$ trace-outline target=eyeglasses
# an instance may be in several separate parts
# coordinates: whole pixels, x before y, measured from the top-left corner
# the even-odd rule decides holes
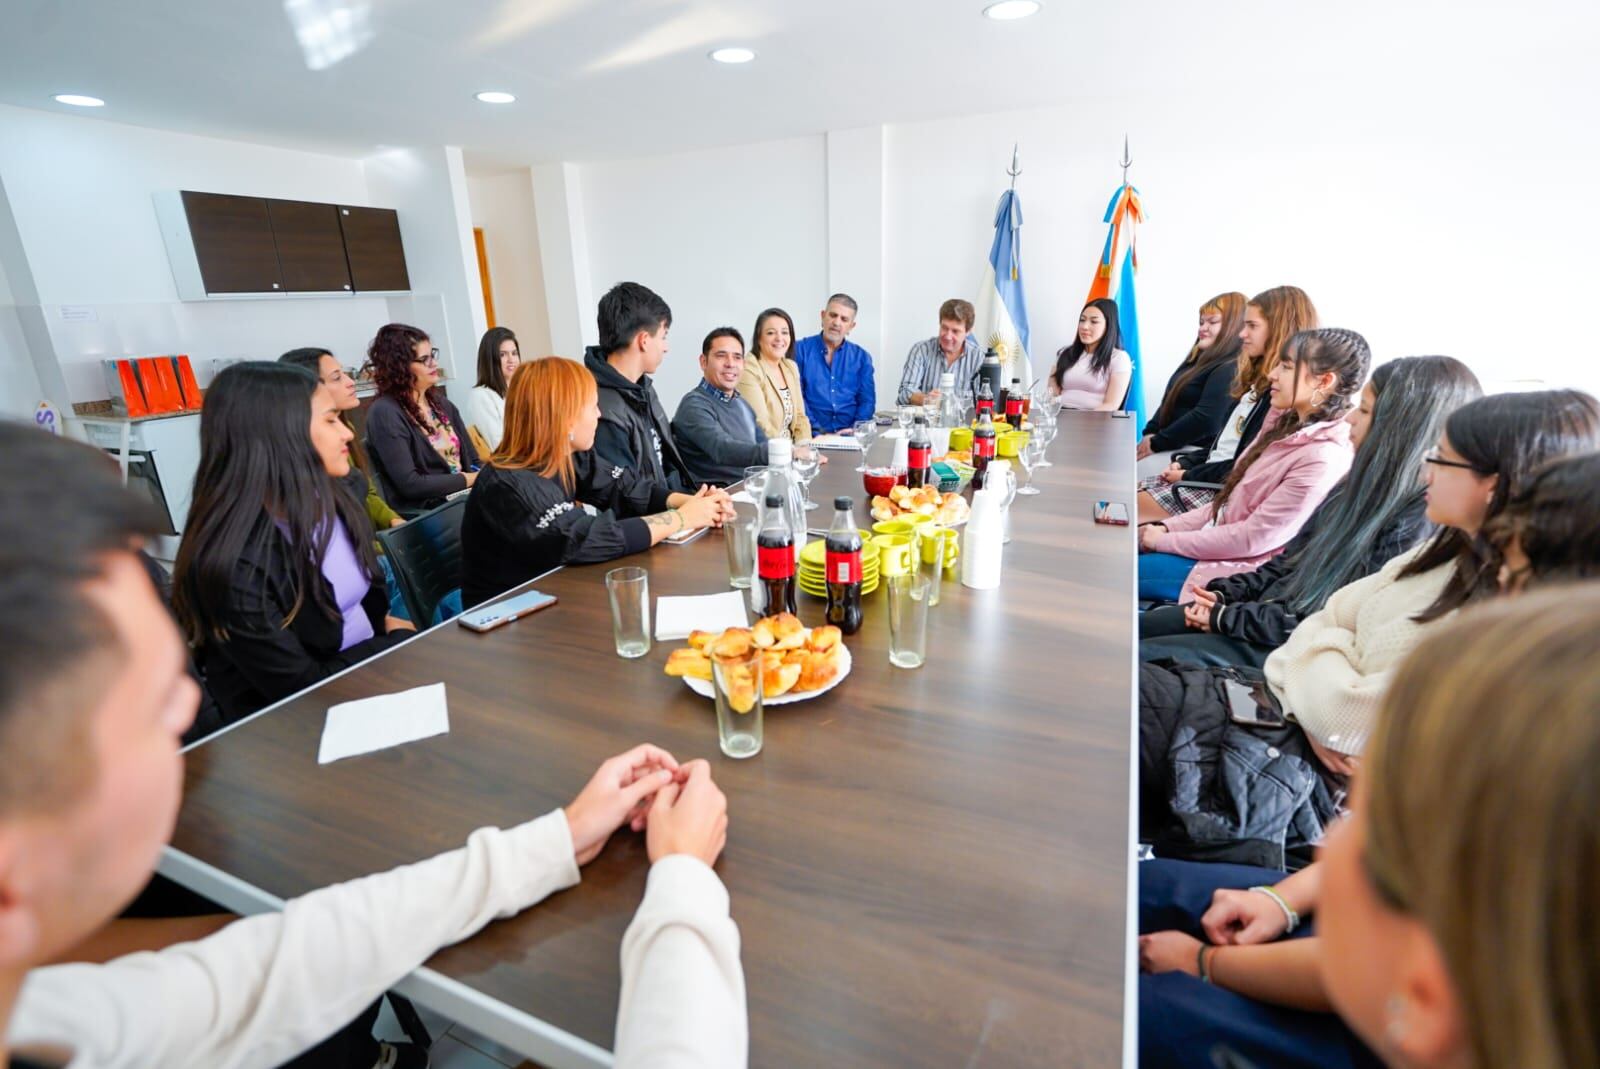
[[[431,350],[425,355],[417,356],[413,358],[413,363],[419,363],[436,367],[442,354],[442,350],[436,348]]]
[[[1436,450],[1426,454],[1423,459],[1425,463],[1440,467],[1455,468],[1471,471],[1480,474],[1484,474],[1474,465],[1466,462],[1450,460],[1442,457]]]

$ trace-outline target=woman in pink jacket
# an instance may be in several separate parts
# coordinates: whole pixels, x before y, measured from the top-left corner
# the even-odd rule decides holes
[[[1235,468],[1212,504],[1140,528],[1139,596],[1146,601],[1181,601],[1213,579],[1252,568],[1281,551],[1351,466],[1353,453],[1349,426],[1343,417],[1366,381],[1371,361],[1370,349],[1360,334],[1343,329],[1314,329],[1295,334],[1271,376],[1270,409],[1257,440]]]

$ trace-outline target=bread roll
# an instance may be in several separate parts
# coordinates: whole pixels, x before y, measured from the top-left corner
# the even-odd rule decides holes
[[[709,682],[712,678],[712,663],[701,651],[690,649],[678,649],[670,653],[664,669],[666,674],[673,677],[702,679]]]

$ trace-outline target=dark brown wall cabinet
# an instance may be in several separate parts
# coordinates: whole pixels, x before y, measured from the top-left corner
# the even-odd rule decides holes
[[[397,215],[394,210],[188,191],[156,194],[157,213],[171,258],[181,300],[232,295],[321,294],[408,291],[410,286]]]

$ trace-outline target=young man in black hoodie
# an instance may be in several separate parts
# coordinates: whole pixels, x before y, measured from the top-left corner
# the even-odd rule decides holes
[[[613,287],[600,300],[598,310],[599,346],[587,347],[584,362],[597,382],[601,417],[594,444],[594,452],[615,466],[643,472],[675,491],[693,493],[697,487],[672,435],[670,419],[654,390],[651,377],[667,353],[672,311],[656,293],[637,283],[623,282]]]

